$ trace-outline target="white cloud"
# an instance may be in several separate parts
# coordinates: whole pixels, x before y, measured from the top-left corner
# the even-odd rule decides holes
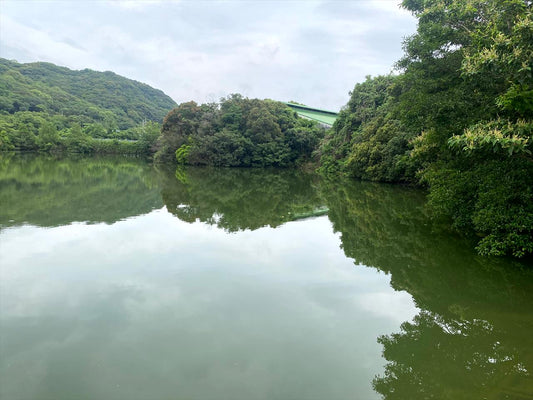
[[[145,10],[146,8],[154,6],[162,3],[162,0],[108,0],[108,3],[113,6],[128,10],[141,11]],[[175,3],[178,0],[174,0]]]
[[[66,64],[75,68],[83,68],[90,61],[87,53],[79,48],[70,44],[56,40],[46,32],[22,24],[4,15],[1,20],[1,36],[2,45],[0,48],[0,56],[9,58],[9,54],[4,54],[3,47],[5,45],[17,48],[26,53],[30,53],[35,57],[35,61],[40,60],[45,60],[61,64]]]
[[[240,92],[250,97],[296,100],[319,107],[338,109],[347,102],[349,91],[368,74],[374,75],[388,73],[394,63],[401,55],[401,39],[415,30],[414,18],[397,8],[395,1],[324,2],[318,1],[253,2],[217,1],[174,2],[159,1],[53,2],[3,1],[0,28],[0,56],[21,61],[47,61],[77,69],[111,70],[126,77],[144,82],[162,90],[179,102],[191,100],[203,103],[234,92]]]

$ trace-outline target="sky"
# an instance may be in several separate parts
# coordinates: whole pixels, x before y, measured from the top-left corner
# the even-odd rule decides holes
[[[416,19],[397,5],[401,0],[271,1],[203,1],[181,0],[174,1],[108,0],[48,1],[0,0],[0,57],[21,62],[46,61],[73,69],[88,68],[99,71],[110,71],[147,84],[163,91],[178,103],[193,100],[199,103],[212,102],[235,92],[251,98],[267,98],[283,101],[295,101],[315,107],[336,111],[346,104],[354,84],[364,81],[366,76],[392,73],[395,62],[402,56],[402,40],[416,31]]]

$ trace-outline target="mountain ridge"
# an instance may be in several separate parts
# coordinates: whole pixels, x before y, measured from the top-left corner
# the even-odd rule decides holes
[[[75,70],[47,62],[20,63],[0,57],[0,114],[13,114],[20,111],[41,112],[53,115],[61,115],[69,117],[82,125],[92,123],[107,123],[113,125],[118,129],[128,129],[146,120],[161,122],[166,114],[178,104],[160,89],[154,88],[142,82],[127,78],[111,71],[100,72],[87,68],[80,70]]]

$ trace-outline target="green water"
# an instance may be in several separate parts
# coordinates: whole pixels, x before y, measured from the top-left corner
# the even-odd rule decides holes
[[[195,169],[156,168],[141,160],[129,158],[56,159],[52,157],[0,155],[0,399],[388,399],[533,399],[533,263],[477,257],[469,241],[446,230],[446,225],[429,220],[422,192],[407,188],[359,182],[326,182],[311,174],[283,170]]]

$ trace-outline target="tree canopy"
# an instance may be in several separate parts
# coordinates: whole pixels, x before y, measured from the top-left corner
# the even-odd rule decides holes
[[[175,161],[179,163],[195,165],[260,167],[271,166],[285,167],[310,159],[323,134],[323,129],[313,122],[298,117],[296,113],[283,103],[269,100],[250,99],[234,94],[216,103],[198,105],[194,102],[183,103],[168,113],[163,123],[155,157],[157,161]]]
[[[427,185],[432,209],[436,215],[452,218],[454,226],[461,231],[474,230],[481,238],[477,248],[482,254],[497,255],[511,254],[519,257],[533,252],[533,77],[532,73],[533,49],[533,23],[531,13],[532,2],[528,0],[426,0],[406,0],[401,4],[418,18],[418,31],[404,42],[405,55],[397,64],[399,76],[369,78],[355,87],[348,103],[321,145],[321,170],[325,172],[338,171],[356,178],[393,182],[408,182]]]

